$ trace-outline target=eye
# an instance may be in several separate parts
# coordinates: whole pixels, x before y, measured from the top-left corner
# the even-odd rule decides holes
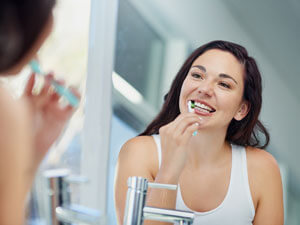
[[[232,87],[230,85],[224,82],[220,82],[219,85],[225,88],[229,89]]]
[[[203,79],[203,75],[198,73],[192,73],[191,76],[197,79]]]

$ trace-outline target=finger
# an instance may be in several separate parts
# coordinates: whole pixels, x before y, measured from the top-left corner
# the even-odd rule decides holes
[[[164,131],[165,133],[174,137],[175,135],[175,137],[179,136],[182,132],[174,134],[174,131],[177,131],[177,127],[180,125],[182,120],[187,117],[192,117],[196,116],[192,113],[181,113],[183,114],[179,114],[175,119],[176,120],[174,120],[168,124],[164,126]]]
[[[70,118],[73,113],[75,110],[75,108],[68,104],[66,105],[59,105],[58,108],[56,108],[61,116],[66,119],[66,118]]]
[[[193,116],[195,114],[191,113],[182,113],[180,114],[171,122],[166,126],[170,128],[172,129],[175,129],[181,122],[184,118]]]
[[[179,115],[178,118],[177,117],[173,124],[173,128],[171,129],[178,130],[183,122],[183,121],[187,119],[189,122],[190,118],[198,119],[199,117],[194,113],[183,113]]]
[[[40,94],[43,95],[52,95],[54,92],[54,88],[52,84],[52,83],[54,79],[54,75],[51,71],[51,73],[49,73],[45,76],[45,80],[44,85],[42,89]]]
[[[79,100],[81,97],[81,95],[77,88],[73,86],[70,86],[69,89]]]
[[[61,95],[56,92],[55,89],[54,85],[51,85],[51,100],[52,102],[59,101],[61,97]],[[53,76],[52,77],[51,83],[52,82],[56,82],[54,83],[58,84],[62,86],[64,86],[65,82],[64,80],[60,79],[59,80],[55,80]]]
[[[63,79],[54,79],[55,82],[60,85],[63,86],[65,85],[65,80]]]
[[[182,135],[181,138],[182,136],[182,143],[185,144],[193,137],[193,133],[198,130],[200,125],[201,125],[201,124],[197,122],[195,123],[194,123],[187,127],[185,131]]]
[[[45,77],[45,79],[50,80],[50,81],[54,80],[54,73],[50,72],[52,73],[48,73]]]
[[[81,96],[79,92],[78,92],[76,88],[72,87],[71,87],[67,89],[70,93],[72,93],[75,99],[69,99],[64,96],[62,96],[59,94],[54,92],[52,95],[51,100],[52,102],[56,102],[55,101],[59,103],[60,107],[64,108],[66,106],[70,106],[72,108],[77,108],[80,101]],[[71,102],[71,101],[75,101],[77,102],[75,106],[74,104],[71,104],[75,102]]]
[[[50,76],[46,75],[48,76],[45,78],[45,81],[42,89],[41,90],[39,95],[48,95],[48,94],[50,91],[51,81]]]
[[[51,101],[54,102],[58,102],[61,97],[59,94],[54,91],[51,95]]]
[[[182,136],[188,127],[191,126],[191,125],[196,123],[201,124],[201,119],[197,116],[195,114],[192,116],[186,117],[181,120],[181,123],[178,124],[174,130],[174,135],[177,136]]]
[[[69,112],[72,113],[76,110],[75,109],[72,105],[68,104],[65,108],[65,110],[64,108],[65,112]]]
[[[35,73],[32,73],[29,78],[25,88],[24,92],[27,96],[31,96],[32,94],[32,90],[34,86],[35,80]]]
[[[50,97],[52,96],[46,95],[39,95],[35,96],[35,104],[36,108],[42,108],[46,106],[50,103]]]

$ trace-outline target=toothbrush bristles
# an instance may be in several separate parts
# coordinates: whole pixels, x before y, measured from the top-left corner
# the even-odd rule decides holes
[[[195,108],[195,102],[193,101],[191,101],[191,108]]]

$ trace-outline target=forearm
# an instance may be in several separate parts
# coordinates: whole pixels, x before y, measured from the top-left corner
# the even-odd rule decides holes
[[[39,164],[33,164],[35,165],[30,165],[24,172],[24,187],[23,194],[25,202],[27,201],[28,197],[32,187]]]
[[[31,171],[29,172],[28,170],[24,169],[24,165],[22,165],[22,161],[12,167],[6,166],[6,172],[4,169],[0,176],[2,181],[0,185],[0,197],[1,201],[0,214],[0,224],[6,225],[20,225],[24,223],[25,215],[25,210],[28,203],[28,199],[33,181],[35,172]]]
[[[7,160],[6,165],[2,162],[3,168],[0,177],[1,177],[0,192],[1,205],[0,210],[0,224],[15,225],[19,225],[23,224],[24,220],[24,215],[26,202],[28,194],[29,186],[28,178],[24,173],[24,165],[21,160]],[[13,163],[17,161],[19,163]]]
[[[146,206],[148,206],[167,209],[175,209],[176,207],[176,202],[177,190],[156,189],[154,188],[152,189],[150,188],[147,195],[147,199]],[[177,186],[178,180],[177,176],[172,176],[167,174],[162,171],[159,171],[154,181],[155,183],[172,184],[176,184]],[[143,225],[169,225],[170,223],[146,220]]]

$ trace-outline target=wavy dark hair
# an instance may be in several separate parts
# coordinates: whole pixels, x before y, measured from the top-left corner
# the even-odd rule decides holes
[[[30,50],[40,34],[44,28],[45,25],[50,17],[51,13],[56,1],[54,0],[1,0],[0,7],[0,72],[7,70],[17,64],[26,54]]]
[[[180,90],[185,79],[194,61],[203,53],[211,49],[217,49],[228,52],[235,56],[240,63],[244,66],[244,88],[243,99],[247,101],[249,104],[250,109],[246,117],[239,121],[232,119],[227,129],[226,140],[234,144],[245,146],[264,148],[269,144],[270,137],[267,130],[259,119],[262,103],[262,82],[261,75],[255,60],[249,56],[247,50],[242,46],[231,42],[218,40],[206,44],[198,48],[189,56],[180,69],[172,83],[171,87],[168,93],[166,94],[164,103],[161,110],[157,116],[139,136],[144,135],[159,134],[159,128],[171,122],[180,114],[179,105]],[[265,137],[263,141],[262,135]]]

